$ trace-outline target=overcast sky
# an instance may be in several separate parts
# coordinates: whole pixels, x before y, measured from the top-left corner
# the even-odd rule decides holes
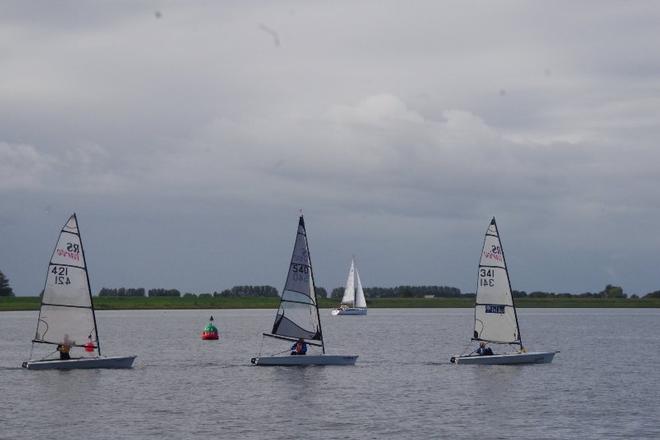
[[[18,295],[38,295],[59,230],[72,212],[77,212],[94,293],[102,287],[164,287],[196,292],[218,291],[239,284],[270,284],[281,290],[291,256],[299,208],[304,210],[317,285],[330,289],[344,284],[353,253],[365,286],[440,284],[474,292],[482,238],[492,215],[497,218],[514,290],[569,292],[601,291],[607,283],[621,285],[627,293],[643,294],[660,288],[660,56],[660,5],[655,2],[440,2],[378,1],[353,2],[164,2],[43,2],[3,1],[0,10],[0,266]]]

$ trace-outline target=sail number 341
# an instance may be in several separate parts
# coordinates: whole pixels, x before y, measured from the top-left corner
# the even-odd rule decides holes
[[[494,269],[490,268],[481,268],[479,271],[479,286],[495,287],[495,282],[494,275],[495,277]]]

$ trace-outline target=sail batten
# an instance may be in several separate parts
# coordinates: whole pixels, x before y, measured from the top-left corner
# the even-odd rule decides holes
[[[475,320],[473,340],[510,344],[518,344],[522,345],[516,311],[512,295],[508,272],[496,223],[493,217],[485,235],[478,271],[478,282],[475,306]]]
[[[301,214],[299,221],[294,248],[284,288],[282,292],[280,304],[271,334],[285,337],[322,341],[322,335],[317,306],[314,281],[304,220]]]

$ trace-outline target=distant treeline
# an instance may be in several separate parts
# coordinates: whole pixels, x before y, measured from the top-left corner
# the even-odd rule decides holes
[[[278,297],[278,290],[274,287],[266,285],[258,286],[254,286],[246,285],[244,286],[235,286],[230,289],[226,289],[219,293],[214,292],[213,296],[228,297]]]
[[[364,288],[365,297],[370,298],[395,298],[399,297],[406,298],[421,298],[429,296],[436,297],[454,298],[459,297],[473,297],[475,294],[468,294],[462,295],[460,289],[454,287],[444,286],[399,286],[395,287],[374,287]],[[343,287],[332,289],[331,298],[338,299],[342,298],[344,291]]]
[[[274,286],[262,285],[255,286],[245,285],[210,293],[188,293],[182,294],[178,289],[165,289],[161,288],[145,290],[144,288],[105,288],[100,289],[98,296],[105,297],[196,297],[202,298],[209,297],[276,297],[280,294]],[[448,298],[474,298],[475,293],[463,293],[457,287],[441,286],[398,286],[396,287],[372,287],[364,288],[365,296],[369,298],[421,298],[425,297]],[[516,290],[512,291],[514,298],[629,298],[633,299],[640,298],[636,295],[628,295],[624,292],[622,287],[608,284],[601,292],[586,292],[578,294],[537,291],[528,292]],[[0,296],[14,296],[7,278],[0,272]],[[344,292],[344,287],[336,287],[331,292],[331,299],[341,299]],[[316,287],[317,296],[323,298],[328,296],[325,287]],[[660,289],[642,296],[644,298],[660,298]]]
[[[207,297],[278,297],[278,290],[271,286],[235,286],[230,289],[226,289],[220,292],[206,293],[194,294],[196,293],[185,293],[182,297],[198,297],[202,298]],[[102,288],[99,292],[99,296],[104,297],[181,297],[182,295],[180,291],[176,289],[164,289],[160,288],[147,290],[146,292],[144,288],[120,288]]]
[[[155,289],[151,289],[147,291],[143,288],[123,288],[101,288],[99,292],[98,296],[103,297],[143,297],[147,296],[152,297],[180,297],[181,295],[180,291],[176,289],[165,289],[159,288]]]
[[[112,289],[108,288],[101,288],[99,292],[98,296],[103,297],[145,297],[145,288],[125,288],[116,288]]]
[[[522,298],[526,297],[533,298],[553,298],[551,297],[563,298],[628,298],[621,287],[608,284],[605,289],[597,293],[587,292],[578,294],[535,291],[528,293],[524,291],[512,291],[514,298]],[[653,298],[660,297],[660,291],[656,291],[648,294],[644,297]],[[638,298],[638,295],[632,295],[631,298]]]

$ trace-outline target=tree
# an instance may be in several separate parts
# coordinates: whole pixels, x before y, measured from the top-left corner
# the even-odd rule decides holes
[[[255,286],[249,285],[243,286],[235,286],[230,289],[226,289],[219,293],[214,291],[213,296],[228,297],[278,297],[278,292],[276,288],[268,285]]]
[[[13,297],[14,293],[12,289],[9,284],[9,279],[5,277],[5,276],[0,270],[0,296],[5,297]]]
[[[606,298],[624,298],[626,297],[621,287],[608,284],[603,291],[600,292],[600,296]]]
[[[125,287],[117,288],[104,288],[106,287],[100,289],[98,296],[103,297],[145,297],[145,288],[123,288]]]
[[[651,292],[645,295],[644,298],[660,298],[660,290],[652,292]]]
[[[344,292],[344,288],[342,287],[337,287],[339,288],[335,288],[331,291],[331,295],[330,295],[332,299],[341,299],[343,296]]]
[[[148,292],[148,296],[151,297],[180,297],[181,295],[180,291],[176,289],[165,289],[160,288],[156,289],[150,289]]]

